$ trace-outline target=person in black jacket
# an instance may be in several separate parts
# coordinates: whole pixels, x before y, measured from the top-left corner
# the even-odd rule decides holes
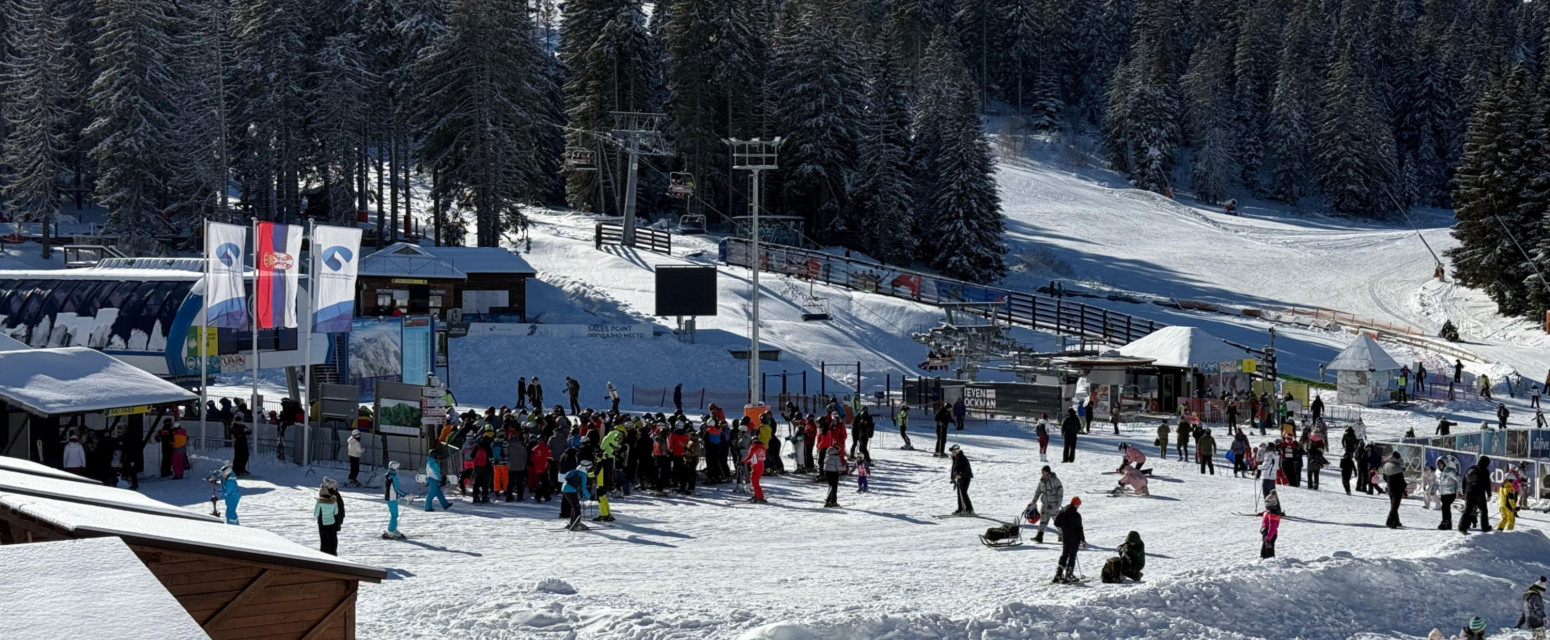
[[[1451,427],[1459,425],[1459,423],[1449,420],[1447,416],[1444,416],[1439,422],[1435,430],[1435,434],[1445,436],[1450,434]]]
[[[1082,429],[1082,423],[1074,408],[1068,408],[1068,412],[1061,425],[1061,433],[1063,441],[1062,463],[1074,463],[1076,451],[1077,435]]]
[[[937,411],[934,416],[936,433],[937,438],[934,453],[934,457],[944,457],[948,455],[945,452],[948,425],[953,421],[950,405],[944,402],[939,402]]]
[[[1390,501],[1390,509],[1385,523],[1388,528],[1395,529],[1403,527],[1398,513],[1400,504],[1405,494],[1406,483],[1404,474],[1405,468],[1401,457],[1397,451],[1390,454],[1389,460],[1382,465],[1380,473],[1384,478],[1386,485],[1386,491]]]
[[[1490,532],[1492,528],[1489,519],[1489,513],[1487,505],[1487,498],[1491,490],[1490,461],[1489,456],[1480,456],[1475,466],[1468,471],[1464,478],[1465,507],[1460,522],[1459,532],[1467,534],[1470,526],[1478,520],[1482,532]]]
[[[1074,568],[1080,547],[1085,546],[1085,534],[1081,516],[1078,510],[1082,500],[1078,497],[1073,497],[1070,503],[1055,516],[1054,524],[1061,536],[1062,552],[1058,560],[1057,571],[1053,583],[1062,583],[1075,582]]]
[[[852,430],[852,458],[856,456],[857,450],[869,467],[872,463],[869,450],[869,442],[875,431],[875,422],[864,406],[854,420]],[[779,439],[772,438],[772,442]]]
[[[950,449],[952,457],[951,478],[957,494],[957,508],[952,515],[965,516],[971,516],[975,515],[973,506],[968,495],[968,491],[973,474],[970,464],[958,445],[953,445]]]

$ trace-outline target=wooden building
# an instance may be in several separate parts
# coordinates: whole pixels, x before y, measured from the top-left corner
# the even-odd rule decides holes
[[[307,548],[267,531],[224,524],[220,520],[148,498],[141,494],[67,476],[59,471],[13,458],[0,468],[0,545],[109,537],[120,538],[209,637],[218,640],[353,640],[356,626],[355,604],[360,582],[377,583],[386,577],[383,569],[354,563]]]
[[[397,243],[362,258],[358,279],[357,315],[362,317],[404,315],[434,315],[440,320],[502,322],[526,322],[526,280],[536,276],[536,271],[518,255],[504,248],[492,247],[425,247],[408,243]]]

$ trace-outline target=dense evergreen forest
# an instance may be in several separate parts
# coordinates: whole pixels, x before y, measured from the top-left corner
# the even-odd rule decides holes
[[[993,280],[1006,272],[992,134],[1099,140],[1107,164],[1143,189],[1213,203],[1250,196],[1356,217],[1399,221],[1412,206],[1456,208],[1461,247],[1450,254],[1459,281],[1488,290],[1505,313],[1526,314],[1550,302],[1535,274],[1550,248],[1550,90],[1545,3],[1516,0],[665,0],[96,0],[5,0],[1,162],[5,214],[36,221],[83,200],[106,208],[110,231],[131,236],[177,233],[201,218],[353,221],[357,211],[378,208],[388,236],[410,209],[432,211],[437,241],[491,245],[523,225],[522,206],[563,204],[617,215],[623,205],[625,154],[610,134],[613,111],[662,113],[669,154],[642,158],[638,198],[645,213],[703,212],[714,220],[748,211],[747,173],[734,171],[724,138],[783,137],[779,170],[768,176],[763,211],[802,216],[810,240],[845,245],[894,263],[914,261],[972,280]],[[685,202],[663,196],[671,172],[693,175],[697,193]],[[596,171],[569,170],[563,159],[582,151],[596,163]],[[431,186],[428,202],[416,202],[409,183]]]

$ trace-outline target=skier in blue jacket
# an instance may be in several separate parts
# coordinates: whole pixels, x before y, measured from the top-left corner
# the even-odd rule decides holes
[[[220,498],[225,504],[225,517],[227,524],[235,525],[239,524],[237,511],[240,500],[240,493],[236,477],[229,462],[217,470],[216,479],[220,485],[219,492]]]
[[[434,457],[428,457],[425,478],[426,489],[424,510],[428,512],[433,511],[433,501],[439,499],[444,510],[450,509],[450,504],[441,488],[442,472],[439,464]]]
[[[589,528],[581,522],[582,514],[581,499],[591,499],[591,494],[588,486],[589,482],[589,475],[592,464],[590,460],[582,460],[576,468],[564,474],[562,485],[562,499],[567,508],[570,518],[567,528],[572,531],[583,531]]]
[[[398,471],[400,466],[397,461],[390,461],[384,483],[384,495],[390,516],[387,531],[382,534],[382,539],[395,539],[400,540],[406,537],[397,530],[397,525],[399,513],[399,499],[404,494],[398,482]]]

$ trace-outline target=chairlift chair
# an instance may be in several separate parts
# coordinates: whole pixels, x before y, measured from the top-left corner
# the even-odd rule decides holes
[[[695,188],[694,178],[690,172],[672,172],[669,177],[670,181],[669,185],[667,189],[667,194],[672,197],[683,198],[687,198],[693,196]]]
[[[810,322],[817,321],[828,321],[833,319],[828,310],[828,305],[826,299],[819,297],[812,297],[802,304],[803,311],[801,320]]]
[[[594,154],[593,150],[583,147],[568,147],[565,151],[565,168],[578,171],[589,171],[598,169],[594,159]]]
[[[687,214],[681,216],[678,225],[678,233],[687,235],[707,233],[707,225],[705,216],[698,214]]]

